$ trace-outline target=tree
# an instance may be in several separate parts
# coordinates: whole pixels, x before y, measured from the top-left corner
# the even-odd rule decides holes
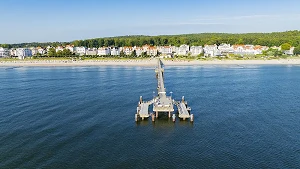
[[[48,52],[48,56],[51,57],[56,57],[57,55],[56,50],[54,48],[50,48]]]
[[[126,55],[123,50],[120,52],[120,57],[126,57]]]
[[[68,49],[63,49],[62,54],[63,56],[68,57],[72,55],[72,52]]]
[[[136,50],[133,50],[132,54],[131,52],[131,57],[133,58],[137,57]]]
[[[296,55],[300,55],[300,44],[299,46],[294,48],[294,54]]]
[[[148,52],[142,52],[141,57],[145,58],[146,57],[148,56],[147,53]]]
[[[289,43],[285,43],[281,45],[281,50],[288,51],[286,50],[290,50],[291,46]]]

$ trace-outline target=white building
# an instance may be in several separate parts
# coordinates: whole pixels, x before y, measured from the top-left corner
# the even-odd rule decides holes
[[[8,49],[0,47],[0,58],[4,57],[8,57],[10,53]]]
[[[111,54],[112,56],[116,56],[120,55],[120,49],[117,47],[113,47],[109,50],[111,50]]]
[[[203,47],[201,46],[191,46],[190,48],[190,52],[192,56],[197,56],[202,53],[203,53]]]
[[[124,55],[131,55],[134,50],[133,47],[124,47],[120,49],[126,54]]]
[[[158,52],[159,52],[163,55],[172,55],[173,51],[173,47],[171,46],[159,46],[158,48]]]
[[[33,47],[30,48],[30,49],[32,53],[33,56],[37,55],[38,51],[37,48]]]
[[[147,52],[147,55],[150,56],[156,56],[158,52],[158,49],[156,47],[148,45],[144,45],[143,47],[142,45],[143,51],[143,52]]]
[[[204,53],[204,55],[208,57],[212,57],[220,55],[220,51],[218,50],[218,46],[216,45],[205,45],[203,49]]]
[[[222,53],[220,54],[225,54],[234,53],[234,50],[230,44],[223,44],[225,43],[222,44],[218,46],[218,50]]]
[[[86,55],[93,55],[91,56],[97,55],[97,50],[99,49],[95,48],[88,48],[86,51]]]
[[[111,54],[110,48],[106,47],[102,47],[98,48],[97,54],[100,56],[106,56]]]
[[[46,52],[46,50],[40,47],[38,47],[36,48],[38,53],[42,55],[44,55]]]
[[[233,51],[234,49],[234,54],[243,55],[255,55],[262,54],[262,51],[267,50],[268,50],[268,47],[264,46],[256,45],[257,46],[251,45],[232,45]]]
[[[294,53],[294,47],[291,47],[290,50],[286,50],[282,52],[286,55],[293,55]]]
[[[188,55],[189,50],[189,46],[185,44],[182,45],[178,48],[177,49],[176,54],[179,55],[184,56]]]
[[[25,59],[27,57],[31,57],[32,55],[32,51],[30,49],[26,48],[17,48],[16,51],[16,57],[17,55],[19,59]]]
[[[75,53],[81,55],[86,55],[87,48],[85,47],[75,47]]]
[[[56,52],[63,51],[65,49],[61,46],[57,46],[59,47],[56,47],[55,51],[56,49]]]
[[[10,54],[10,56],[17,56],[16,50],[17,49],[13,48],[9,50]]]
[[[136,47],[134,48],[136,52],[137,57],[138,56],[141,56],[144,51],[145,50],[141,47]]]
[[[66,45],[65,49],[71,50],[69,51],[72,53],[76,52],[75,51],[75,49],[73,45]]]

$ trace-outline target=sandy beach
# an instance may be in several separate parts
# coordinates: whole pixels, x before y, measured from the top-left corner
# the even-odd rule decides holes
[[[158,60],[154,59],[146,59],[142,60],[138,59],[136,60],[85,60],[81,61],[59,60],[34,60],[30,61],[30,60],[25,61],[19,60],[21,61],[0,61],[0,66],[4,67],[8,66],[155,66]],[[220,60],[206,61],[194,60],[190,61],[184,60],[179,60],[173,59],[175,60],[162,60],[166,66],[181,66],[204,65],[300,65],[300,59],[288,59],[268,60]]]

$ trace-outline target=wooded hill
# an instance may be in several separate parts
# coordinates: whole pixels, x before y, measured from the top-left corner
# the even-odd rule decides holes
[[[206,44],[219,44],[223,43],[234,44],[247,44],[269,46],[279,46],[285,43],[288,43],[296,47],[300,46],[300,31],[296,30],[294,31],[279,32],[267,33],[244,33],[240,34],[220,33],[207,33],[193,34],[171,35],[149,36],[138,35],[134,36],[110,37],[81,40],[77,40],[70,42],[55,42],[39,43],[35,42],[31,43],[9,44],[3,44],[0,46],[7,48],[27,47],[31,47],[62,46],[69,44],[73,44],[75,46],[85,46],[90,48],[94,47],[98,48],[104,46],[117,46],[121,47],[126,46],[141,46],[147,44],[155,46],[161,46],[168,45],[179,46],[183,44],[198,46],[203,46]]]

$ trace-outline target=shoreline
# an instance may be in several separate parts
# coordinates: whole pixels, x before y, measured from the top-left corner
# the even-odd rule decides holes
[[[157,59],[125,60],[119,60],[85,60],[81,61],[59,60],[43,60],[21,61],[0,61],[0,67],[20,66],[31,67],[47,66],[52,67],[59,66],[57,67],[64,66],[152,66],[156,66],[157,62]],[[200,65],[198,66],[205,65],[300,65],[300,59],[287,59],[265,60],[213,60],[209,61],[191,60],[166,60],[162,59],[164,65],[169,66],[195,66]]]

